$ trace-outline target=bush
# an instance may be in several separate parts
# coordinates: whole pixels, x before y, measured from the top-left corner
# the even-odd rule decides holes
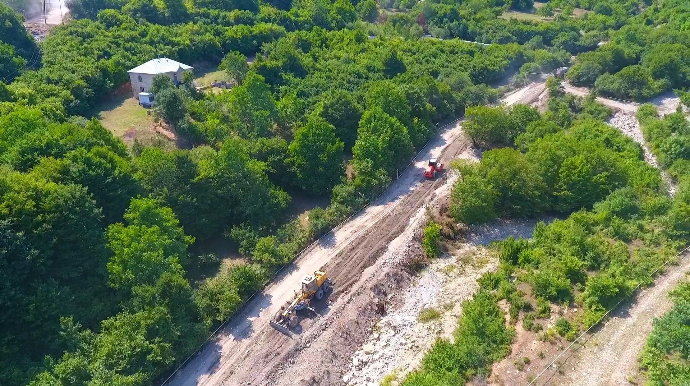
[[[538,297],[536,300],[537,306],[536,317],[541,318],[546,318],[550,316],[551,312],[550,302],[543,298]]]
[[[558,333],[560,335],[564,337],[571,331],[572,327],[572,326],[569,321],[565,318],[561,317],[557,321],[555,325],[555,329]]]
[[[232,280],[228,272],[226,272],[204,282],[200,288],[195,292],[194,297],[202,319],[207,325],[211,325],[216,322],[221,322],[226,320],[236,312],[243,304],[243,300],[239,294],[238,289]]]
[[[425,227],[424,232],[422,243],[423,248],[426,254],[430,258],[436,258],[440,257],[441,253],[440,240],[441,242],[441,226],[431,220],[428,225]]]
[[[485,223],[497,217],[496,207],[498,196],[498,192],[484,179],[477,175],[469,174],[463,174],[460,180],[454,185],[451,193],[450,206],[450,213],[456,221],[469,225]]]
[[[690,322],[690,283],[685,282],[669,294],[675,304],[672,310],[659,319],[655,319],[653,329],[647,341],[641,357],[641,365],[651,383],[661,385],[678,386],[690,384],[690,348],[687,344],[690,340],[690,330],[688,326]]]
[[[517,240],[512,236],[511,236],[501,242],[500,247],[499,260],[502,262],[508,263],[515,266],[518,262],[518,258],[521,253],[528,247],[528,240],[521,238]]]
[[[429,385],[432,380],[436,384],[461,384],[477,374],[488,375],[492,362],[505,356],[509,351],[514,331],[506,328],[503,313],[490,293],[482,290],[475,295],[474,299],[465,303],[463,309],[463,314],[454,335],[454,344],[446,340],[439,339],[425,356],[422,361],[421,369],[413,372],[404,380],[403,385],[408,386]]]
[[[571,281],[561,272],[553,269],[541,269],[531,275],[530,279],[534,292],[539,296],[550,300],[563,302],[572,299]]]

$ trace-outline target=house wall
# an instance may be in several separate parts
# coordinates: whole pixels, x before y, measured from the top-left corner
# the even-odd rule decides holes
[[[157,75],[149,74],[145,74],[129,73],[131,83],[132,87],[133,96],[137,98],[139,92],[149,92],[152,84],[152,80]],[[177,73],[173,72],[165,73],[167,75],[173,80],[176,73],[178,82],[182,82],[183,76],[185,70],[179,69]]]

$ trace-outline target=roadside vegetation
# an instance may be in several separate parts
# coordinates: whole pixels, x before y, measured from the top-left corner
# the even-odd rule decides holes
[[[620,300],[630,296],[637,285],[649,285],[654,281],[653,272],[684,246],[690,234],[688,219],[688,184],[683,182],[675,198],[668,198],[658,171],[644,162],[641,148],[630,139],[602,122],[611,112],[587,99],[561,96],[557,83],[550,81],[551,97],[548,111],[542,115],[527,106],[468,108],[466,129],[477,144],[490,150],[484,152],[480,164],[456,164],[461,175],[452,192],[449,213],[459,222],[466,225],[482,223],[498,218],[537,217],[548,212],[568,215],[567,219],[536,225],[532,240],[508,238],[493,247],[500,260],[498,271],[482,276],[478,295],[465,306],[452,342],[440,339],[425,356],[420,369],[410,374],[403,384],[407,386],[461,384],[466,381],[486,379],[489,375],[492,361],[501,359],[509,353],[513,330],[505,325],[506,316],[512,326],[521,321],[526,330],[538,332],[544,341],[572,340],[583,330],[593,325]],[[577,312],[558,318],[554,326],[549,328],[552,304],[577,308]],[[686,119],[670,119],[682,126],[674,130],[685,133],[688,128]],[[469,341],[474,352],[485,353],[479,361],[465,351]],[[474,313],[474,303],[482,303],[481,319]],[[498,306],[498,301],[505,301],[508,307],[508,316]],[[514,365],[519,368],[529,362],[523,358]],[[676,344],[679,340],[672,338],[668,344]],[[677,319],[677,311],[668,320]]]

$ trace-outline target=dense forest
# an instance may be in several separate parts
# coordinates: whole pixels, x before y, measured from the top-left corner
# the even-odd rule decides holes
[[[467,113],[468,131],[478,145],[512,147],[487,151],[480,166],[462,166],[464,180],[454,188],[452,212],[459,222],[478,223],[500,216],[532,216],[549,211],[566,214],[585,208],[570,219],[543,228],[533,244],[516,241],[505,264],[486,285],[504,289],[505,298],[518,299],[505,276],[528,265],[551,268],[539,277],[524,277],[537,285],[547,301],[573,298],[572,285],[584,285],[584,269],[602,270],[602,286],[623,292],[661,255],[650,250],[670,251],[687,232],[687,184],[681,175],[687,168],[687,125],[672,117],[661,120],[646,109],[645,133],[681,184],[679,199],[666,200],[658,173],[640,161],[640,149],[600,122],[609,112],[592,101],[553,97],[546,115],[522,105],[509,110],[481,106],[495,101],[500,93],[490,86],[513,74],[524,81],[531,73],[552,71],[580,55],[568,76],[574,81],[591,54],[609,68],[625,70],[605,52],[614,44],[626,47],[625,65],[645,67],[653,80],[641,96],[688,86],[688,56],[680,50],[665,63],[667,44],[688,46],[687,31],[678,28],[683,1],[665,2],[661,10],[613,1],[557,5],[564,8],[578,6],[593,11],[577,18],[565,13],[545,23],[504,19],[504,12],[532,8],[532,1],[398,2],[308,0],[282,1],[74,0],[69,4],[74,20],[55,29],[37,45],[11,9],[0,4],[0,230],[1,238],[0,385],[149,385],[195,350],[211,328],[229,317],[304,246],[377,196],[415,152],[434,135],[437,125]],[[156,113],[194,146],[190,149],[169,150],[137,143],[129,149],[90,116],[102,98],[128,82],[127,70],[156,56],[191,62],[219,63],[236,85],[229,93],[199,93],[189,79],[179,88],[163,77],[155,79]],[[199,252],[203,243],[218,236],[231,239],[248,261],[201,283],[190,282],[189,270],[216,260]],[[601,250],[603,237],[645,238],[639,264]],[[307,224],[289,217],[290,192],[331,198],[328,207],[311,210]],[[571,243],[588,250],[593,260],[561,262],[558,248],[576,248],[560,239],[579,234]],[[501,351],[511,335],[496,323],[495,341],[479,359],[487,362]],[[496,318],[492,296],[478,296],[476,318]],[[592,290],[588,303],[593,317],[611,300]],[[587,79],[605,94],[613,89],[605,71]],[[668,28],[668,38],[658,40],[647,32]],[[614,271],[623,273],[623,283],[607,281]],[[510,178],[497,176],[496,170],[511,170]],[[464,329],[471,332],[473,323],[469,318]]]

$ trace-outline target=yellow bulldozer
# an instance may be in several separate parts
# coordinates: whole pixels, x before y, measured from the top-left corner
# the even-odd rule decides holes
[[[289,330],[297,326],[299,319],[297,312],[304,311],[316,312],[311,306],[311,301],[314,299],[318,301],[322,299],[324,295],[332,290],[333,284],[324,271],[315,271],[313,275],[308,275],[301,281],[301,289],[295,292],[295,297],[278,311],[274,317],[270,322],[271,326],[280,331],[289,334]]]

